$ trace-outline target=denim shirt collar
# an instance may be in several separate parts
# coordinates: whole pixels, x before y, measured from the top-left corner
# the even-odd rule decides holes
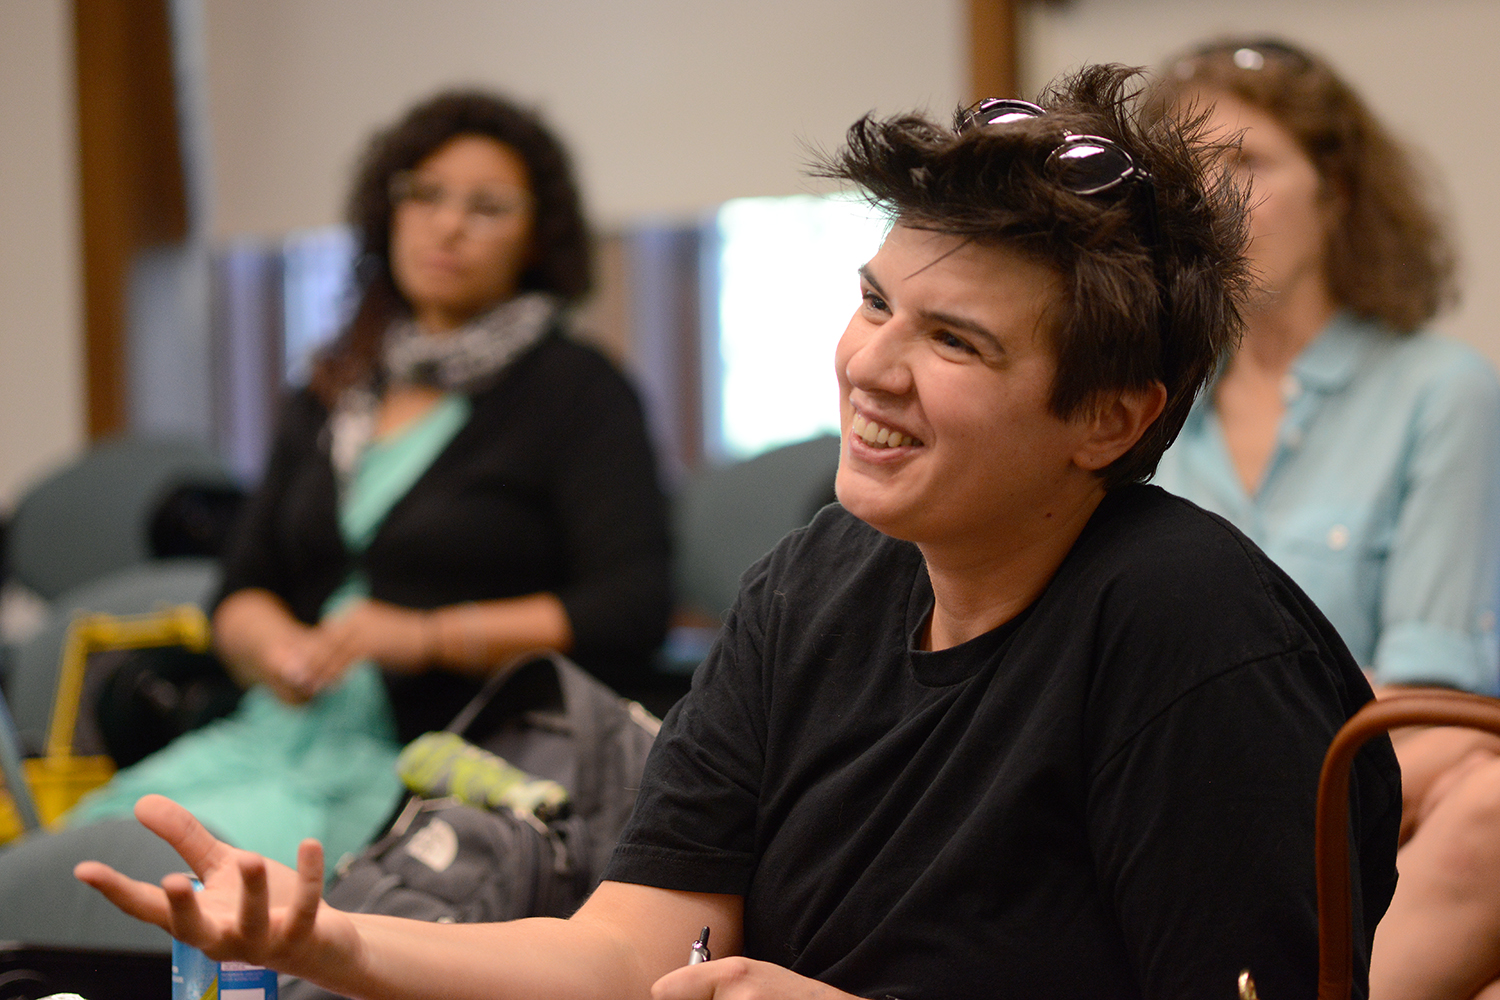
[[[1336,392],[1348,386],[1363,361],[1377,345],[1377,338],[1371,336],[1370,324],[1342,311],[1335,315],[1328,325],[1301,353],[1293,363],[1291,374],[1302,387],[1327,393]]]
[[[1376,348],[1379,338],[1370,335],[1381,328],[1341,310],[1336,313],[1324,330],[1302,351],[1293,363],[1291,375],[1299,387],[1330,395],[1347,387],[1365,359]],[[1222,375],[1228,361],[1227,355],[1218,370],[1203,387],[1194,403],[1186,422],[1191,425],[1201,424],[1212,408],[1215,384]]]

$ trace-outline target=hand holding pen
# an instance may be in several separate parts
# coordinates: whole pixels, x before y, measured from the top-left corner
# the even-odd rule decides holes
[[[689,967],[710,962],[712,958],[708,945],[710,927],[704,926],[697,940],[692,943],[686,967],[679,968],[658,980],[653,986],[652,995],[655,1000],[765,1000],[795,997],[805,1000],[859,1000],[851,995],[769,963],[731,956],[713,964],[711,969],[689,971]]]

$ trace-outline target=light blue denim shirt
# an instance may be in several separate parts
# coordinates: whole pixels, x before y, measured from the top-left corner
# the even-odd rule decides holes
[[[1286,410],[1271,459],[1256,495],[1246,494],[1229,456],[1210,392],[1199,398],[1177,442],[1164,454],[1155,483],[1227,518],[1265,550],[1304,589],[1336,627],[1358,662],[1381,684],[1437,684],[1489,694],[1500,692],[1500,662],[1496,639],[1496,597],[1500,566],[1500,385],[1488,361],[1459,343],[1424,334],[1402,336],[1342,314],[1298,358],[1283,388]]]

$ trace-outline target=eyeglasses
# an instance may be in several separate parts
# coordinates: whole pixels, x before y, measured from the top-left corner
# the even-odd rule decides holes
[[[1112,140],[1102,136],[1067,133],[1047,158],[1044,168],[1052,179],[1074,194],[1090,196],[1107,192],[1133,180],[1151,187],[1154,201],[1154,186],[1149,172],[1138,166],[1128,152]],[[963,112],[961,118],[961,130],[1011,123],[1028,118],[1044,117],[1048,112],[1040,106],[1023,100],[990,98],[978,102]]]
[[[424,179],[414,171],[402,170],[392,175],[389,184],[389,197],[393,206],[412,206],[428,214],[435,213],[451,201],[458,201],[464,222],[471,232],[480,234],[490,232],[503,221],[527,210],[533,204],[530,193],[520,189],[508,189],[496,191],[476,190],[465,193],[451,191],[438,182]]]
[[[1234,66],[1241,70],[1253,72],[1265,69],[1268,63],[1278,63],[1296,73],[1306,72],[1314,66],[1308,54],[1292,45],[1273,38],[1252,39],[1214,43],[1197,49],[1176,64],[1175,73],[1180,79],[1189,79],[1194,76],[1200,63],[1211,57],[1227,55]]]

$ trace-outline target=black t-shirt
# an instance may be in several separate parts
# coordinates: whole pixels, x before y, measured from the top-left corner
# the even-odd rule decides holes
[[[327,597],[358,567],[374,598],[417,609],[552,591],[566,607],[574,637],[573,658],[611,685],[629,691],[648,674],[651,654],[664,637],[671,603],[667,514],[640,405],[630,385],[599,352],[553,333],[511,364],[495,384],[472,395],[470,418],[410,489],[392,506],[366,550],[357,556],[347,550],[338,529],[336,485],[329,457],[328,411],[309,391],[296,392],[286,401],[266,471],[227,549],[222,595],[248,586],[271,590],[304,622],[315,622]],[[402,741],[445,726],[478,689],[478,682],[439,670],[416,675],[387,674]]]
[[[1107,496],[1041,597],[1014,621],[952,649],[921,653],[912,644],[932,606],[932,591],[917,548],[883,536],[835,505],[752,567],[718,645],[658,737],[634,816],[606,876],[613,880],[745,897],[745,952],[865,997],[932,998],[1233,997],[1238,972],[1249,967],[1265,997],[1311,997],[1317,980],[1313,821],[1318,768],[1334,732],[1371,692],[1332,628],[1293,583],[1229,524],[1153,487],[1124,487]],[[1400,778],[1387,740],[1363,751],[1352,782],[1357,966],[1366,967],[1370,934],[1393,889]]]

